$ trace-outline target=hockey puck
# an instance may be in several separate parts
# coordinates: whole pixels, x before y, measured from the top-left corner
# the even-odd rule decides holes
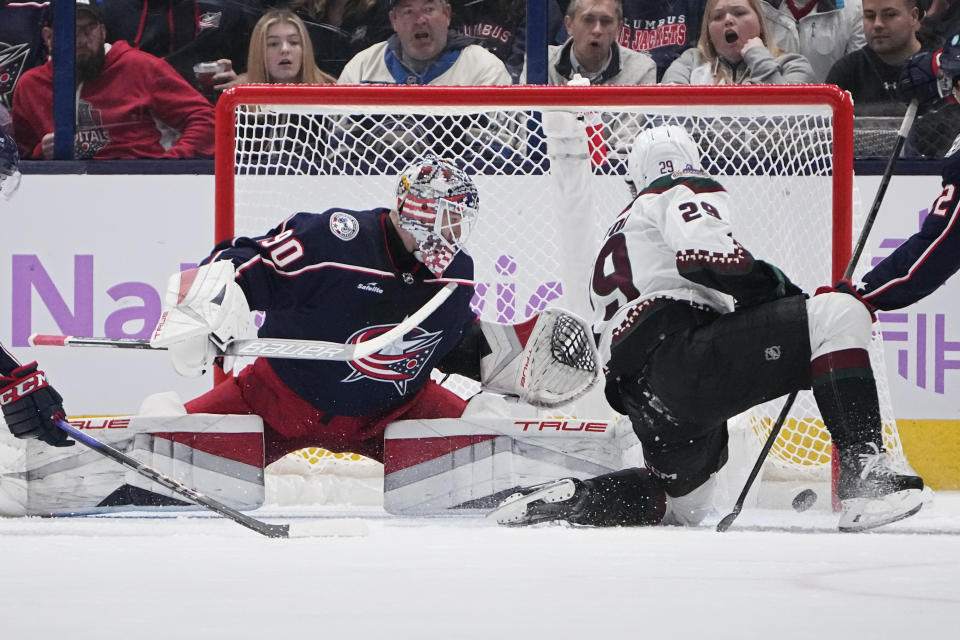
[[[798,512],[802,512],[814,505],[817,499],[817,494],[809,488],[802,491],[795,496],[792,502],[793,509]]]

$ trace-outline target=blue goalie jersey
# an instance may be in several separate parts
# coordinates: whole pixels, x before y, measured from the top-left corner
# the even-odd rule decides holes
[[[449,281],[460,284],[443,305],[397,342],[373,355],[351,362],[272,359],[268,362],[282,381],[317,409],[333,415],[362,416],[388,411],[406,402],[428,382],[431,370],[457,347],[476,318],[469,305],[473,292],[473,261],[465,252],[458,253],[441,278],[436,278],[405,249],[388,216],[389,209],[358,211],[331,209],[321,214],[302,212],[292,216],[263,236],[252,238],[239,237],[220,244],[206,261],[231,260],[238,271],[237,281],[245,293],[251,309],[262,310],[266,315],[259,336],[350,343],[368,340],[388,331],[422,306]]]

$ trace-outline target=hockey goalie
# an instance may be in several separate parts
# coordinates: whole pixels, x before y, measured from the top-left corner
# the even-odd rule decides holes
[[[359,351],[365,343],[385,336],[390,342],[370,355],[340,360],[332,350],[318,351],[315,359],[262,356],[202,395],[181,405],[167,395],[151,399],[138,416],[75,422],[146,463],[236,508],[251,509],[263,501],[263,467],[304,446],[358,454],[386,463],[388,510],[417,512],[471,505],[482,496],[493,507],[503,486],[488,481],[477,490],[440,492],[429,489],[442,472],[441,465],[464,455],[481,456],[508,447],[519,450],[517,437],[530,436],[548,443],[528,457],[556,461],[560,448],[548,444],[559,436],[591,442],[614,435],[610,423],[538,420],[532,408],[558,406],[584,395],[598,379],[598,361],[592,335],[584,322],[574,314],[551,308],[516,326],[478,321],[470,306],[474,276],[472,258],[463,250],[479,215],[479,195],[471,177],[449,160],[428,156],[413,162],[399,177],[394,205],[365,211],[332,208],[320,213],[298,212],[259,237],[238,237],[219,244],[197,268],[174,274],[168,284],[164,309],[151,338],[151,346],[167,349],[177,372],[189,376],[203,375],[234,341],[253,335],[251,309],[265,313],[258,337],[319,341]],[[78,513],[104,509],[187,506],[183,501],[88,451],[60,452],[30,441],[20,474],[4,476],[2,490],[26,514]],[[485,391],[471,404],[430,378],[433,369],[478,380]],[[575,456],[587,476],[612,467]],[[392,438],[384,438],[389,424],[407,424]],[[568,466],[561,459],[544,478]],[[515,487],[518,480],[508,473],[501,481]]]

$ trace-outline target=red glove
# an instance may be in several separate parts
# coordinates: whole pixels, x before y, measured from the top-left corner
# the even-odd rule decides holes
[[[37,369],[37,363],[33,362],[16,369],[8,375],[0,377],[0,406],[9,429],[15,437],[24,439],[37,438],[53,446],[70,446],[75,443],[68,438],[67,434],[56,425],[55,419],[65,417],[60,394],[47,382],[44,372]]]

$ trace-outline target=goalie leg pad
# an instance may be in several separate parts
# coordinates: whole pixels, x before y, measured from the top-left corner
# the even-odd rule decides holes
[[[584,479],[602,475],[623,467],[623,454],[638,443],[627,420],[544,419],[533,416],[522,418],[465,416],[459,419],[405,420],[392,423],[386,430],[384,444],[384,507],[389,513],[409,515],[443,514],[455,510],[489,511],[521,486],[568,476]]]
[[[162,417],[121,416],[71,419],[71,424],[132,457],[196,490],[236,509],[251,509],[262,505],[264,494],[262,422],[257,416],[204,415]],[[19,468],[3,476],[0,488],[8,499],[19,503],[19,513],[14,504],[6,504],[4,515],[67,515],[172,506],[201,508],[184,502],[180,496],[87,447],[73,447],[67,450],[55,449],[37,442],[29,442]]]

